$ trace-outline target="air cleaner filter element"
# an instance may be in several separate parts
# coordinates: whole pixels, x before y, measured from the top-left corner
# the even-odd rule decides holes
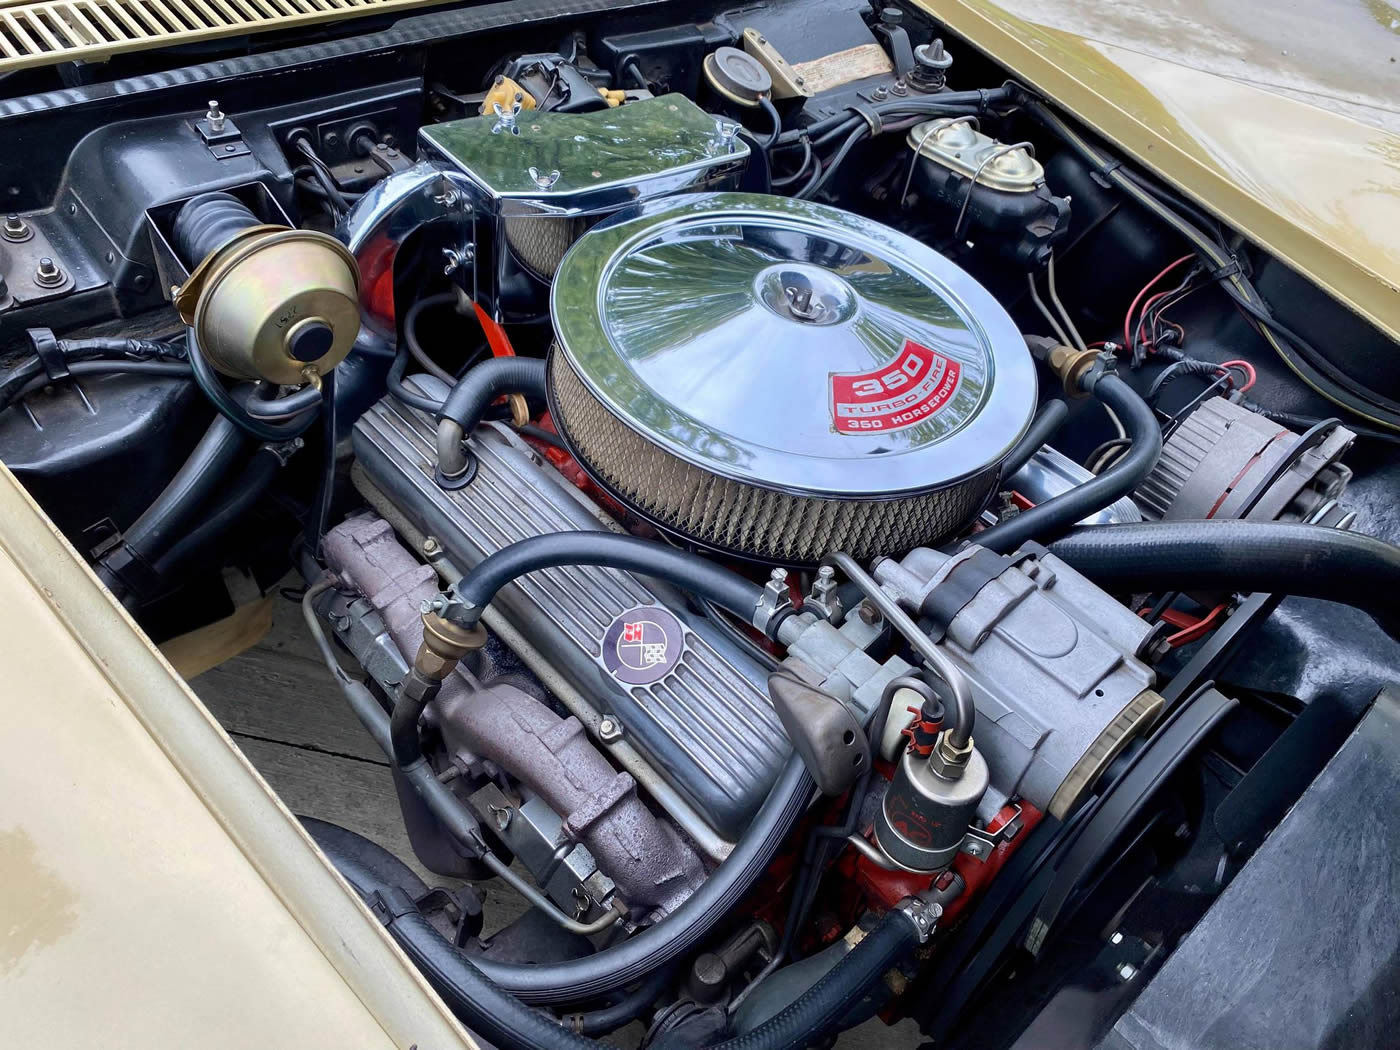
[[[707,547],[767,561],[806,565],[839,548],[863,558],[946,541],[970,523],[996,485],[1000,464],[1027,427],[1037,400],[1034,366],[1016,325],[988,292],[956,265],[907,236],[848,212],[787,198],[725,193],[671,198],[621,213],[585,234],[563,259],[552,289],[552,311],[557,340],[549,365],[550,405],[562,434],[585,469],[619,499],[659,527]]]

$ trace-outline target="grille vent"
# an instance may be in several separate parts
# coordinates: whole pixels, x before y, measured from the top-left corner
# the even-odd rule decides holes
[[[442,0],[59,0],[55,2],[0,2],[0,73],[62,61],[105,59],[115,54],[308,25],[358,15],[430,6]]]

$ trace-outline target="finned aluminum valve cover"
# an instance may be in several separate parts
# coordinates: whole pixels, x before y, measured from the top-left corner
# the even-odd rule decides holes
[[[808,564],[837,548],[861,557],[944,541],[969,524],[994,488],[1002,461],[1028,426],[1037,399],[1034,366],[1017,326],[987,291],[956,265],[911,238],[854,214],[802,200],[721,192],[640,205],[601,224],[578,241],[560,265],[551,296],[557,343],[549,365],[551,407],[566,441],[587,470],[628,505],[663,528],[700,544],[763,560]]]

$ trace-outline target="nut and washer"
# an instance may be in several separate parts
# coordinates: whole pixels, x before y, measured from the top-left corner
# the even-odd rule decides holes
[[[42,257],[39,262],[34,274],[34,282],[39,286],[49,288],[58,286],[64,283],[66,276],[63,271],[59,268],[52,258]]]
[[[16,214],[8,214],[0,231],[5,240],[16,243],[26,241],[33,237],[33,229],[22,217]]]

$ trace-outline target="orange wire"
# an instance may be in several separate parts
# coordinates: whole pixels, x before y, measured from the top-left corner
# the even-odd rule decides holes
[[[1206,634],[1215,626],[1226,610],[1228,604],[1222,603],[1214,608],[1197,622],[1167,637],[1166,641],[1169,646],[1175,648],[1198,640]]]

